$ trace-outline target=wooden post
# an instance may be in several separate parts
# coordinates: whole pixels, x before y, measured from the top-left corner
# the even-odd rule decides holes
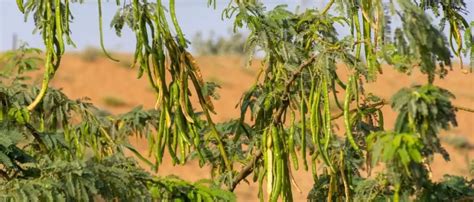
[[[17,48],[18,36],[15,32],[12,37],[12,50],[16,50]]]

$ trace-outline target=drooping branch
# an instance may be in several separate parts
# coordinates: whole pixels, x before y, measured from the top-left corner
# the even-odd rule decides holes
[[[297,70],[291,75],[291,77],[286,84],[283,94],[283,104],[278,110],[273,118],[273,122],[276,124],[281,123],[283,115],[286,109],[289,105],[289,93],[291,86],[304,69],[308,66],[313,63],[317,56],[317,54],[313,55],[299,66]],[[262,157],[263,153],[260,149],[253,156],[252,161],[240,171],[238,175],[234,179],[229,188],[230,191],[233,191],[239,183],[253,172],[253,169],[257,161]]]
[[[243,168],[235,178],[231,185],[230,189],[228,190],[233,191],[239,183],[252,173],[256,163],[262,157],[263,153],[259,150],[254,154],[251,162]],[[388,104],[386,101],[382,100],[382,101],[363,107],[363,109],[371,108],[381,106]],[[331,120],[334,120],[339,118],[343,116],[343,112],[339,113],[331,116]],[[354,112],[361,109],[362,108],[355,108],[350,111]]]
[[[289,92],[292,86],[295,81],[305,68],[312,64],[317,57],[317,55],[315,54],[310,57],[298,67],[296,71],[292,74],[290,78],[287,82],[284,89],[283,94],[283,105],[281,106],[273,117],[273,121],[276,125],[282,122],[282,118],[286,110],[289,105]],[[258,150],[253,156],[252,161],[240,171],[238,175],[234,179],[228,190],[233,191],[240,182],[241,181],[251,174],[256,163],[263,155],[262,151]],[[332,116],[332,119],[337,119],[343,115],[343,113]],[[358,109],[353,109],[356,110]]]

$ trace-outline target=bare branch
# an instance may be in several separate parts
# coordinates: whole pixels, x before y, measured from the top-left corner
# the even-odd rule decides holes
[[[257,161],[261,158],[263,153],[260,150],[255,153],[253,158],[251,162],[240,171],[240,173],[236,176],[229,189],[230,191],[234,191],[234,190],[239,183],[253,172],[253,169]]]
[[[474,109],[460,106],[454,106],[456,105],[452,106],[457,110],[464,111],[472,113],[474,113]]]

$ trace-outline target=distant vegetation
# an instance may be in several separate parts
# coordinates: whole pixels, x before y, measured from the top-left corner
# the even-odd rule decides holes
[[[202,33],[198,32],[193,39],[192,44],[194,50],[196,54],[201,55],[244,55],[245,49],[245,43],[246,37],[241,33],[232,34],[228,37],[215,37],[212,31],[207,39],[203,37]]]
[[[40,49],[34,48],[29,48],[27,43],[22,43],[17,50],[8,51],[0,54],[0,75],[5,76],[12,76],[12,74],[20,74],[26,71],[34,70],[38,69],[37,67],[39,63],[43,62],[40,56]]]
[[[95,47],[90,46],[88,47],[87,47],[82,51],[80,55],[82,60],[86,61],[87,62],[93,62],[95,61],[104,55],[102,51],[99,49]]]
[[[108,106],[113,107],[122,107],[127,106],[127,103],[123,100],[120,98],[115,97],[111,96],[108,96],[103,98],[103,102]]]

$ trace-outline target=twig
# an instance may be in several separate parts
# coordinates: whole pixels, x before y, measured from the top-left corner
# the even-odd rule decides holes
[[[253,169],[257,161],[261,158],[263,153],[259,149],[254,155],[252,162],[243,168],[237,176],[236,176],[229,189],[232,193],[233,192],[237,185],[244,179],[253,172]]]
[[[460,106],[453,105],[453,107],[457,110],[466,111],[467,112],[474,113],[474,109]]]
[[[325,15],[329,10],[333,4],[334,4],[335,0],[331,0],[325,7],[322,12],[322,15]]]
[[[345,162],[342,150],[340,153],[341,163],[340,170],[344,187],[345,201],[345,202],[349,202],[350,200],[350,191],[347,179],[346,180],[345,167],[344,161]]]
[[[371,108],[381,106],[388,104],[386,101],[382,100],[382,101],[372,104],[360,107],[361,108],[357,108],[350,110],[350,113],[352,113],[358,110],[363,109]],[[331,116],[331,120],[334,120],[339,118],[343,116],[344,114],[344,112],[341,112],[337,114]]]
[[[291,182],[293,185],[301,195],[302,191],[298,184],[297,183],[295,179],[293,173],[292,175],[292,170],[289,168],[288,168],[291,181]]]

